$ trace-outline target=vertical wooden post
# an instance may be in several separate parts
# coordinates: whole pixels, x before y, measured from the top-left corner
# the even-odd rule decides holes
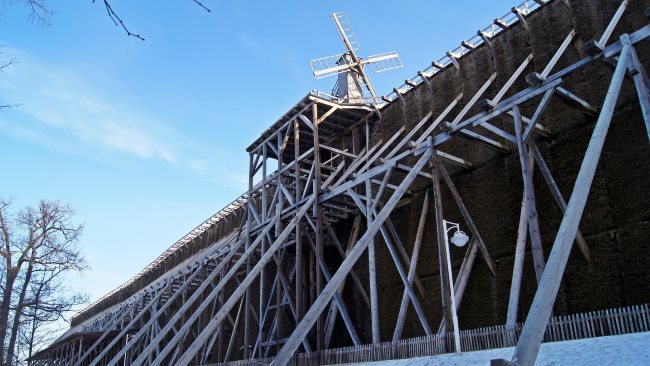
[[[247,236],[245,246],[245,250],[248,250],[251,243],[251,233],[252,219],[253,199],[251,196],[253,190],[254,168],[254,163],[253,156],[250,154],[249,177],[248,215]],[[244,348],[242,357],[245,359],[248,358],[248,345],[249,335],[248,331],[250,323],[249,314],[250,295],[251,293],[250,289],[247,289],[244,300],[246,304],[244,311],[244,327],[243,342]],[[266,161],[266,147],[264,146],[263,168],[265,173]],[[246,264],[248,271],[250,268],[250,259],[247,259]],[[264,175],[263,179],[265,179],[265,174]],[[265,218],[265,215],[261,216]]]
[[[519,156],[522,169],[522,174],[528,219],[528,227],[531,240],[531,245],[537,282],[539,283],[545,266],[544,254],[539,230],[538,217],[536,209],[535,197],[533,181],[533,167],[529,163],[528,150],[524,142],[523,137],[521,114],[518,106],[514,104],[513,110],[515,129]]]
[[[296,322],[299,322],[302,318],[304,308],[303,303],[303,255],[301,225],[296,225],[295,236],[296,243],[295,247],[296,265],[296,279],[295,283],[296,291]],[[301,167],[301,163],[299,162],[300,150],[300,132],[298,119],[296,119],[294,123],[294,148],[295,170],[295,202],[299,202],[301,199],[302,188]]]
[[[368,252],[368,261],[369,281],[371,312],[371,325],[372,343],[376,344],[380,342],[379,318],[378,309],[378,296],[377,289],[376,266],[375,241],[374,237],[369,239]],[[366,180],[365,184],[366,194],[366,205],[365,209],[366,211],[367,225],[369,228],[372,224],[372,188],[370,180]]]
[[[315,255],[316,259],[315,271],[316,275],[316,293],[320,294],[323,288],[323,279],[322,272],[318,263],[322,260],[323,250],[322,206],[320,202],[321,170],[320,144],[319,135],[319,127],[318,120],[317,103],[313,103],[312,108],[312,121],[314,128],[313,133],[314,155],[313,195],[317,196],[313,208],[313,215],[315,219],[316,230],[315,231],[316,251]],[[317,350],[321,350],[323,346],[324,334],[324,330],[323,317],[319,314],[316,328],[317,346]]]
[[[445,268],[447,260],[444,241],[446,233],[444,231],[443,219],[442,198],[437,155],[435,151],[430,158],[430,163],[432,167],[432,182],[434,198],[435,218],[438,249],[439,269],[441,284],[441,306],[443,317],[448,328],[452,325],[452,319],[451,310],[448,305],[450,303],[449,282]]]
[[[616,105],[618,97],[628,64],[630,44],[628,35],[624,34],[621,38],[622,48],[616,68],[588,146],[570,199],[551,251],[547,265],[540,282],[514,354],[512,360],[524,366],[533,365],[536,359],[561,281],[572,247],[578,227],[587,199],[600,156]]]
[[[527,201],[524,193],[521,204],[519,223],[513,267],[506,321],[506,330],[514,329],[517,321],[518,308],[525,255],[525,251],[527,239],[528,213],[527,208]],[[508,341],[507,345],[510,345],[510,342],[515,340],[508,335]]]
[[[283,166],[283,134],[278,131],[276,139],[276,148],[278,152],[277,161],[277,185],[276,187],[278,200],[276,206],[276,213],[279,217],[276,224],[275,237],[279,236],[283,230],[282,214],[286,198],[283,191],[284,187],[285,179],[282,172]],[[279,284],[276,288],[276,318],[275,339],[278,340],[282,339],[284,328],[284,309],[282,305],[284,297],[285,287]],[[276,261],[276,278],[278,278],[278,283],[282,285],[282,280],[284,273],[283,261]],[[280,346],[278,342],[277,349],[279,350]],[[271,242],[270,237],[268,242]],[[300,225],[296,225],[298,228]]]

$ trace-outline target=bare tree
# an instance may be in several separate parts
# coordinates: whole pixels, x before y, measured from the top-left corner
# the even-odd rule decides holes
[[[21,332],[25,332],[24,325],[34,327],[32,341],[39,326],[56,321],[61,318],[75,306],[85,301],[85,297],[68,291],[63,285],[62,279],[66,273],[85,270],[86,263],[77,246],[83,226],[73,223],[74,210],[68,206],[55,201],[42,200],[36,208],[28,207],[16,213],[12,211],[11,202],[0,199],[0,237],[2,246],[0,255],[4,260],[2,266],[2,303],[0,303],[0,364],[11,364],[16,362],[16,348]]]

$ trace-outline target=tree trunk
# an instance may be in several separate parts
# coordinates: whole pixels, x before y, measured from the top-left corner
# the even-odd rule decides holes
[[[6,364],[12,364],[14,358],[16,341],[20,325],[20,320],[24,306],[25,297],[30,283],[33,271],[35,256],[36,256],[35,251],[33,251],[25,275],[25,277],[14,313],[14,317],[9,344],[7,348],[7,353]]]
[[[4,356],[6,351],[4,346],[7,333],[9,313],[10,313],[11,300],[14,284],[17,277],[17,272],[12,269],[10,265],[7,268],[6,278],[6,282],[3,294],[2,304],[0,304],[0,364],[4,365]]]

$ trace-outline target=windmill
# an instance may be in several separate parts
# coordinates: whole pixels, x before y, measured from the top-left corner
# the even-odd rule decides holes
[[[373,71],[377,73],[397,68],[402,67],[402,62],[397,52],[389,52],[370,56],[364,59],[356,55],[355,51],[359,50],[360,46],[347,18],[343,12],[330,13],[333,22],[347,49],[346,53],[315,59],[310,61],[314,76],[318,79],[334,75],[339,75],[331,94],[347,103],[363,103],[370,99],[374,102],[380,100],[364,69],[366,65],[370,65]]]

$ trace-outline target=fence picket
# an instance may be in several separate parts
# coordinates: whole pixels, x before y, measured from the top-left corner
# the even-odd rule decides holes
[[[445,333],[406,339],[398,341],[347,347],[293,355],[288,364],[292,366],[306,366],[377,361],[389,359],[399,359],[437,355],[455,351],[453,332],[443,332]],[[595,311],[551,318],[548,323],[544,337],[544,342],[551,342],[650,331],[650,309],[648,304],[641,305]],[[518,322],[514,327],[508,328],[502,325],[463,330],[460,334],[462,351],[474,351],[511,346],[518,340],[523,324]],[[224,366],[250,366],[271,363],[273,356],[259,359],[234,361],[217,364]]]

